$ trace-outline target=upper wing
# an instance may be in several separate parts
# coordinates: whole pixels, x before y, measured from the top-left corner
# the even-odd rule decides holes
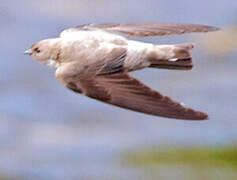
[[[219,30],[219,28],[214,27],[210,26],[195,24],[186,24],[164,23],[108,23],[106,24],[94,24],[80,25],[73,28],[67,29],[62,32],[60,36],[62,36],[66,33],[68,33],[78,31],[86,31],[90,30],[91,31],[100,30],[109,32],[114,33],[122,33],[131,36],[160,36],[176,34],[180,34],[196,32],[206,32]]]

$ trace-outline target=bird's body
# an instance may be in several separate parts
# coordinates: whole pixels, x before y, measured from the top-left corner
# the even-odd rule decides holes
[[[88,31],[76,31],[78,32],[73,32],[68,35],[61,36],[60,38],[51,39],[49,41],[54,41],[54,47],[57,47],[57,50],[54,50],[53,57],[43,62],[45,64],[57,68],[59,68],[67,64],[72,64],[76,63],[78,66],[82,66],[89,65],[94,63],[100,59],[106,59],[105,57],[113,53],[121,51],[121,49],[126,50],[126,57],[124,60],[124,67],[127,71],[131,71],[140,69],[151,66],[151,61],[152,59],[173,61],[177,60],[177,51],[184,51],[184,58],[190,58],[189,50],[193,48],[192,44],[174,45],[154,45],[150,43],[145,43],[137,41],[129,40],[122,36],[109,33],[101,31],[96,32]],[[175,54],[174,50],[177,50]],[[49,40],[46,40],[47,43]],[[57,54],[55,57],[55,53]],[[44,41],[41,42],[45,43]]]
[[[114,24],[90,25],[80,26],[63,31],[59,38],[44,40],[32,45],[29,53],[38,61],[56,68],[56,78],[62,82],[67,87],[74,91],[99,100],[118,106],[145,113],[166,117],[182,119],[207,119],[207,114],[187,108],[165,96],[149,88],[127,74],[131,71],[151,67],[159,68],[188,70],[192,68],[192,62],[190,52],[194,45],[190,44],[166,45],[156,45],[130,40],[116,33],[124,33],[129,35],[138,36],[177,34],[181,34],[187,32],[204,32],[216,30],[215,28],[207,26],[197,25],[169,24],[156,23],[150,24],[126,24],[122,25]]]

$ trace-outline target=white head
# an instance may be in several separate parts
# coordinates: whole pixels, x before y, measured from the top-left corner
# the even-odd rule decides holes
[[[31,56],[38,61],[43,63],[44,64],[49,64],[49,61],[57,61],[57,57],[60,51],[60,46],[59,39],[47,39],[38,42],[32,45],[29,50],[25,51],[24,54],[27,54]]]

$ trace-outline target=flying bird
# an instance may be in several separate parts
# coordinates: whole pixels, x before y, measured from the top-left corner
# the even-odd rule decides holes
[[[56,68],[55,76],[57,80],[61,81],[65,86],[75,92],[116,106],[152,115],[170,118],[189,120],[201,120],[208,119],[208,114],[188,108],[166,96],[164,96],[157,91],[155,91],[129,75],[129,72],[145,68],[171,69],[174,70],[190,70],[193,66],[190,51],[194,46],[190,44],[160,45],[156,45],[149,43],[145,43],[128,39],[129,36],[159,36],[199,32],[207,32],[219,30],[218,28],[209,26],[194,24],[151,23],[109,23],[105,24],[92,24],[80,25],[63,31],[58,38],[48,39],[40,41],[32,45],[25,53],[30,55],[39,62]]]

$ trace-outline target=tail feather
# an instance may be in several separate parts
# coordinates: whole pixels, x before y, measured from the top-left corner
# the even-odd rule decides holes
[[[168,45],[158,46],[154,46],[152,51],[150,53],[149,59],[150,63],[151,63],[149,67],[156,68],[166,69],[183,70],[189,70],[193,68],[191,53],[190,55],[190,51],[193,47],[193,44],[180,44],[176,45]]]
[[[178,59],[174,61],[173,61],[158,60],[154,62],[148,67],[155,68],[165,69],[182,70],[191,70],[193,66],[192,62],[192,58],[188,58],[184,59]]]

